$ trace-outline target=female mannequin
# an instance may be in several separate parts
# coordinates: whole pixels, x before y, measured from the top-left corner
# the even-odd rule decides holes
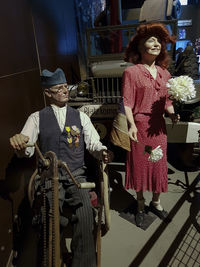
[[[170,75],[166,68],[167,68],[169,60],[166,49],[166,43],[174,43],[175,41],[173,37],[169,35],[168,30],[160,23],[151,23],[153,24],[140,25],[135,36],[134,35],[125,52],[125,60],[134,63],[135,65],[127,68],[124,72],[123,77],[123,100],[127,119],[129,127],[129,136],[131,140],[131,152],[128,152],[126,166],[126,189],[131,188],[135,190],[137,195],[138,211],[136,215],[136,222],[137,226],[141,227],[144,221],[144,201],[143,192],[148,191],[153,192],[152,200],[150,204],[150,209],[160,218],[164,220],[168,214],[163,208],[160,203],[160,192],[167,192],[168,187],[167,164],[166,154],[167,144],[167,140],[165,122],[163,116],[166,111],[172,121],[176,123],[179,119],[179,115],[174,114],[174,109],[170,100],[166,86],[167,81],[170,79]],[[157,162],[152,162],[148,161],[148,155],[144,154],[144,148],[141,144],[152,146],[154,148],[160,145],[163,152],[163,158]]]

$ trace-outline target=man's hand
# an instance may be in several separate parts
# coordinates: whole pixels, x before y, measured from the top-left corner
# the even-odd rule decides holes
[[[10,144],[12,147],[14,149],[19,151],[25,149],[26,147],[27,142],[28,144],[29,138],[29,137],[24,135],[20,133],[21,134],[17,134],[10,138]]]
[[[173,114],[169,114],[169,116],[173,124],[176,123],[180,120],[180,115],[179,114],[171,113]]]
[[[108,163],[112,161],[114,157],[114,155],[112,151],[108,150],[103,150],[102,155],[102,159],[104,163]]]

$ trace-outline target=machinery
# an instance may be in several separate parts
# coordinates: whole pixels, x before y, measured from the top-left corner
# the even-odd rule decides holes
[[[80,190],[84,190],[86,188],[92,189],[96,187],[95,182],[78,183],[73,176],[66,163],[58,160],[54,152],[50,151],[42,155],[36,143],[30,146],[34,145],[41,164],[34,172],[30,180],[28,188],[28,196],[30,204],[33,210],[35,221],[39,220],[42,225],[41,231],[42,241],[42,266],[47,267],[55,267],[68,266],[62,264],[60,247],[61,241],[60,232],[59,199],[59,187],[58,168],[62,168],[66,171],[73,182]],[[97,257],[97,266],[101,267],[101,246],[102,224],[104,225],[104,230],[108,231],[110,227],[110,220],[108,190],[108,179],[106,165],[101,162],[100,165],[100,175],[97,184],[100,192],[97,192],[98,202],[95,202],[95,207],[98,213],[96,237]],[[51,204],[47,199],[47,194],[50,194]],[[36,191],[36,184],[39,184],[40,191]],[[103,220],[103,211],[104,213],[104,223]]]

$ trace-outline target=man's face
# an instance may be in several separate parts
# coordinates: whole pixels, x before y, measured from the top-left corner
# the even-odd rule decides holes
[[[160,54],[161,50],[161,43],[158,37],[152,36],[151,37],[147,39],[144,43],[144,49],[146,53],[150,55],[157,56]]]
[[[67,83],[62,83],[64,84],[60,84],[53,86],[46,90],[46,94],[50,97],[52,102],[57,105],[59,106],[63,106],[68,100],[69,94],[68,87]]]

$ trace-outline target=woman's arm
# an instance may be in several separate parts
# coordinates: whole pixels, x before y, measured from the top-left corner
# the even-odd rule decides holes
[[[137,135],[137,128],[135,124],[134,119],[132,112],[132,109],[130,107],[126,106],[124,106],[125,110],[126,117],[128,122],[129,128],[129,135],[130,139],[136,142],[138,142]]]
[[[135,99],[135,92],[136,90],[134,80],[135,80],[133,76],[134,73],[130,67],[126,68],[123,74],[123,78],[122,89],[123,100],[125,112],[126,117],[128,122],[129,130],[128,129],[130,139],[136,142],[138,142],[137,135],[137,128],[134,121],[133,112],[134,104],[136,100]]]
[[[179,114],[175,114],[174,108],[173,105],[171,105],[167,107],[166,110],[172,122],[173,123],[177,123],[180,119],[180,115]]]

